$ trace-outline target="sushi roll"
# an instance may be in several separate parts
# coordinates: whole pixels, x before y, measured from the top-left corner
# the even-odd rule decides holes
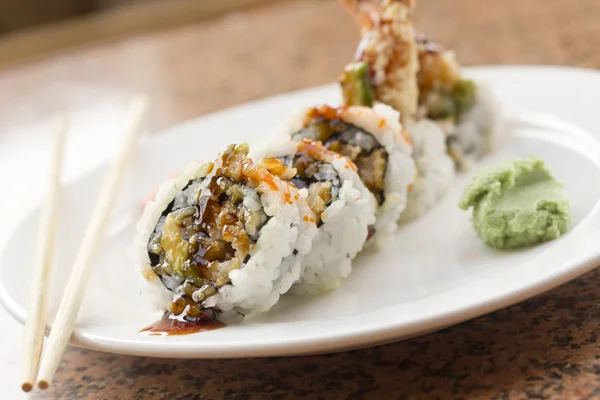
[[[412,184],[415,173],[414,162],[411,158],[412,146],[399,121],[399,114],[389,106],[378,104],[372,108],[356,106],[335,108],[322,106],[306,110],[284,127],[284,134],[298,141],[305,139],[320,141],[326,148],[346,157],[358,167],[358,174],[364,184],[374,196],[377,203],[376,221],[373,227],[373,242],[381,246],[397,228],[397,221],[406,205],[408,188]]]
[[[300,190],[251,161],[247,156],[249,150],[247,144],[231,145],[213,163],[193,164],[177,177],[167,182],[160,188],[154,201],[149,202],[138,225],[138,236],[136,243],[141,259],[141,273],[154,300],[155,309],[169,312],[174,316],[192,318],[209,315],[227,322],[250,313],[268,311],[301,276],[302,259],[310,251],[312,239],[316,233],[315,217],[306,200],[307,190]]]
[[[454,160],[457,170],[462,171],[470,169],[473,163],[488,153],[494,146],[499,128],[499,112],[490,90],[483,84],[464,78],[454,52],[434,43],[421,33],[415,31],[412,21],[415,1],[411,0],[339,0],[353,14],[360,28],[361,39],[352,62],[347,65],[340,77],[344,104],[370,106],[379,102],[389,105],[399,112],[403,126],[426,118],[435,121],[446,135],[448,155]]]
[[[355,165],[345,157],[326,149],[321,143],[305,139],[299,142],[291,141],[267,152],[261,164],[271,172],[289,181],[297,187],[308,191],[307,199],[315,215],[318,231],[313,240],[311,250],[303,259],[302,277],[291,290],[298,294],[313,294],[326,291],[339,286],[352,270],[351,261],[363,247],[367,239],[370,226],[375,223],[376,202],[374,197],[361,181]]]
[[[416,177],[411,189],[408,194],[408,204],[401,216],[400,222],[406,222],[421,216],[436,204],[439,199],[449,190],[454,181],[456,175],[454,161],[447,155],[446,135],[434,121],[427,119],[423,119],[408,126],[413,142],[413,156],[417,171]]]

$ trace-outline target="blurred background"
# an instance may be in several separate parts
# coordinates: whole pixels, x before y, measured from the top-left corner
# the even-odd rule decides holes
[[[117,10],[122,11],[129,6],[134,6],[139,10],[144,9],[149,10],[160,2],[172,8],[190,7],[194,2],[196,7],[206,6],[207,1],[199,0],[190,1],[152,0],[54,0],[50,1],[36,0],[21,0],[23,1],[3,2],[0,6],[0,33],[4,34],[11,32],[18,31],[46,24],[63,22],[79,18],[92,16]],[[223,1],[228,4],[227,8],[237,8],[236,2]],[[186,10],[193,13],[192,9]],[[238,3],[244,3],[243,0]]]
[[[81,104],[108,91],[114,94],[144,91],[151,95],[158,106],[151,126],[158,128],[234,104],[291,90],[334,81],[343,65],[351,58],[358,40],[358,32],[350,16],[333,0],[24,0],[4,2],[0,5],[0,94],[0,122],[29,119]],[[582,0],[567,3],[563,0],[506,0],[500,3],[494,0],[418,0],[415,17],[417,28],[438,42],[455,50],[463,65],[502,64],[561,64],[596,68],[600,64],[595,37],[600,37],[600,0]]]
[[[52,118],[58,113],[68,113],[72,122],[67,154],[65,180],[69,180],[97,165],[111,153],[122,126],[127,101],[134,93],[147,92],[152,102],[152,111],[146,123],[147,131],[155,132],[194,117],[255,99],[335,81],[343,66],[351,59],[359,39],[358,31],[351,18],[334,0],[13,0],[0,2],[0,182],[11,187],[11,194],[0,201],[0,215],[3,225],[0,235],[0,245],[23,209],[39,200],[41,185],[37,177],[46,164]],[[504,64],[548,64],[600,68],[598,41],[600,34],[600,0],[476,0],[418,0],[415,18],[417,28],[439,43],[456,51],[460,63],[464,65]],[[0,307],[0,392],[7,398],[17,398],[18,364],[22,328]],[[58,373],[57,398],[71,398],[72,390],[90,389],[91,383],[80,380],[74,365],[92,365],[95,382],[109,376],[99,353],[70,348]],[[104,382],[106,390],[110,391],[114,383]]]

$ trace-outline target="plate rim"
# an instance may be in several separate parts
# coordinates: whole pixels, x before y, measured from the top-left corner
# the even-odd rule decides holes
[[[600,263],[600,248],[573,262],[574,266],[564,267],[558,273],[549,276],[545,275],[534,283],[525,285],[516,289],[505,291],[503,295],[492,297],[449,312],[435,313],[428,318],[423,319],[398,321],[390,320],[382,326],[372,325],[367,329],[349,331],[323,335],[301,343],[283,340],[266,341],[259,347],[250,347],[244,342],[237,343],[225,350],[222,345],[216,344],[206,347],[198,346],[198,343],[181,341],[158,344],[154,341],[142,342],[109,338],[75,330],[70,344],[88,349],[140,356],[190,358],[222,358],[288,356],[339,352],[350,349],[369,347],[417,336],[425,332],[435,331],[515,304],[565,283],[597,267]],[[218,117],[250,106],[260,107],[267,103],[320,90],[327,90],[336,85],[334,83],[286,93],[238,105],[187,120],[152,135],[165,135],[178,130],[185,130],[187,126],[193,125],[205,119]],[[521,70],[554,72],[559,74],[584,73],[600,78],[598,71],[583,68],[531,65],[497,65],[465,68],[466,74],[493,74],[499,71],[510,71]],[[2,282],[0,282],[0,302],[11,316],[23,324],[26,312],[15,299],[11,298]],[[569,232],[569,237],[575,237],[574,233],[583,231],[600,213],[600,198],[593,208],[575,228]],[[37,201],[34,207],[23,212],[23,216],[11,231],[10,238],[24,220],[39,205]],[[0,248],[0,253],[4,255],[9,239]],[[107,163],[103,163],[89,174],[104,168]],[[440,294],[447,294],[450,290]]]

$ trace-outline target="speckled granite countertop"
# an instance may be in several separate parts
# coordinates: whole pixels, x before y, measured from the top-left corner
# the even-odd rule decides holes
[[[334,355],[289,358],[198,361],[163,360],[122,356],[69,348],[57,374],[55,387],[49,392],[30,396],[42,399],[185,399],[392,398],[406,399],[523,398],[600,398],[600,290],[600,270],[596,270],[570,283],[529,301],[433,334],[391,345]],[[257,98],[332,81],[353,51],[358,36],[352,22],[334,1],[300,0],[275,3],[220,19],[67,54],[0,74],[0,117],[2,124],[18,123],[32,115],[47,115],[71,103],[86,104],[85,88],[123,93],[141,89],[153,96],[159,111],[152,115],[151,125],[157,129],[210,111]],[[600,1],[592,0],[565,1],[561,0],[420,0],[419,29],[456,50],[463,64],[530,63],[600,67]],[[1,309],[0,320],[0,398],[11,399],[18,397],[18,359],[22,328]],[[57,94],[57,84],[70,88]]]

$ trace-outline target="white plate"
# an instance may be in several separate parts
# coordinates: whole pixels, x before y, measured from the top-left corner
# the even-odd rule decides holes
[[[506,138],[498,150],[481,164],[491,164],[510,157],[523,157],[534,154],[544,159],[557,178],[565,184],[565,192],[571,202],[574,221],[570,232],[558,240],[527,250],[512,252],[499,252],[486,247],[475,235],[469,223],[469,214],[459,210],[456,203],[469,176],[460,176],[454,188],[429,214],[400,230],[393,245],[378,253],[361,255],[349,280],[337,290],[315,298],[286,297],[269,313],[249,319],[242,324],[210,332],[161,338],[141,336],[137,332],[157,318],[149,312],[146,299],[138,293],[137,267],[129,261],[128,250],[134,234],[134,225],[141,212],[140,204],[155,187],[192,159],[210,159],[228,143],[246,140],[252,144],[264,140],[270,131],[288,115],[303,106],[338,101],[338,88],[333,85],[292,93],[252,103],[200,118],[146,139],[140,149],[112,219],[112,226],[89,286],[72,341],[74,345],[111,352],[162,357],[201,358],[291,355],[337,351],[396,341],[445,327],[517,302],[574,278],[600,264],[600,219],[598,215],[600,192],[600,149],[596,108],[600,101],[600,74],[582,70],[540,67],[493,67],[467,70],[472,77],[489,81],[507,113]],[[101,168],[72,182],[64,189],[55,280],[54,303],[61,294],[105,169]],[[0,263],[0,296],[8,311],[20,321],[24,320],[39,213],[37,209],[23,219],[6,244]]]

